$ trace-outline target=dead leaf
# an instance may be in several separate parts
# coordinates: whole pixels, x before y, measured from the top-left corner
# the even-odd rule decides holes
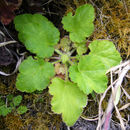
[[[14,18],[15,14],[14,12],[17,8],[18,10],[22,2],[22,0],[0,0],[0,20],[4,25],[8,25]]]

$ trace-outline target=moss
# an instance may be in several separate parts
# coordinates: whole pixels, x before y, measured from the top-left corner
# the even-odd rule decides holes
[[[0,116],[0,130],[4,130],[6,127],[5,126],[4,117]]]
[[[20,117],[20,115],[18,115],[8,114],[5,118],[5,120],[4,118],[6,128],[10,130],[19,130],[17,129],[22,130],[24,128],[22,120]]]
[[[128,59],[128,57],[130,54],[130,47],[128,45],[128,34],[130,29],[129,28],[130,25],[129,20],[128,13],[127,15],[126,9],[128,6],[128,4],[126,1],[126,8],[124,6],[125,6],[124,3],[117,1],[113,1],[99,0],[95,3],[98,5],[94,5],[96,10],[95,28],[95,31],[92,37],[90,38],[95,39],[108,39],[112,40],[115,44],[117,48],[120,52],[120,53],[123,58],[124,59]],[[99,8],[98,6],[99,4]]]

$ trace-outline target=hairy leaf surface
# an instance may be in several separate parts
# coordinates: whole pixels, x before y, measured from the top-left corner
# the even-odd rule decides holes
[[[23,92],[30,92],[30,93],[35,91],[36,90],[41,90],[45,89],[48,85],[50,81],[51,77],[55,76],[54,75],[54,68],[52,64],[48,62],[46,62],[41,59],[34,60],[32,57],[28,57],[26,60],[24,60],[20,66],[19,71],[21,72],[18,75],[16,85],[17,89]]]
[[[95,17],[94,14],[94,9],[92,5],[86,4],[82,6],[78,7],[74,16],[73,17],[71,12],[66,15],[68,16],[64,16],[62,20],[63,26],[63,28],[69,32],[70,34],[70,38],[73,42],[77,42],[79,43],[84,41],[86,37],[89,37],[92,33],[94,30],[94,23],[93,25],[94,17]]]
[[[23,42],[27,49],[31,51],[32,53],[36,53],[38,56],[43,58],[52,56],[52,55],[54,51],[54,45],[56,45],[58,43],[59,39],[59,34],[60,36],[58,29],[45,17],[39,14],[33,14],[35,15],[29,14],[24,14],[22,15],[16,16],[14,21],[16,30],[19,31],[19,39],[22,43]]]
[[[65,81],[59,78],[55,78],[52,80],[52,84],[49,87],[49,91],[52,96],[53,94],[52,102],[51,100],[52,109],[55,113],[62,114],[63,120],[68,126],[72,126],[74,124],[81,114],[83,110],[83,106],[84,108],[87,102],[86,97],[86,95],[81,91],[80,91],[76,84],[72,83],[68,81]]]
[[[89,55],[83,56],[80,58],[78,65],[74,65],[69,68],[70,75],[69,75],[72,81],[78,84],[79,87],[84,93],[89,94],[94,90],[97,93],[103,93],[105,90],[107,86],[107,82],[108,82],[107,78],[105,74],[107,70],[114,66],[118,65],[120,63],[121,59],[119,52],[116,49],[113,43],[109,41],[104,40],[102,41],[94,40],[89,46],[91,53],[90,51]]]

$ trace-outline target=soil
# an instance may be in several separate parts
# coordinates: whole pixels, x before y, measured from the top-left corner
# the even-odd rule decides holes
[[[115,45],[121,56],[123,61],[127,60],[129,59],[130,47],[128,43],[129,29],[130,25],[128,17],[129,10],[127,5],[129,4],[128,0],[108,0],[110,1],[104,0],[44,0],[23,0],[21,6],[14,12],[15,16],[25,13],[40,13],[47,17],[51,21],[52,21],[59,30],[61,34],[61,38],[68,33],[63,30],[61,22],[62,17],[69,12],[73,12],[74,14],[76,8],[86,3],[89,3],[93,5],[95,9],[96,18],[94,22],[95,26],[95,30],[92,36],[87,41],[92,41],[96,39],[110,39]],[[18,71],[14,74],[9,76],[0,75],[0,96],[5,97],[10,94],[17,95],[22,95],[23,99],[21,104],[25,105],[29,109],[26,114],[20,115],[14,111],[6,116],[0,116],[0,130],[66,130],[70,129],[62,122],[61,115],[57,115],[52,112],[50,103],[52,96],[48,93],[48,89],[41,92],[37,92],[30,94],[21,92],[17,90],[15,84]],[[7,73],[11,73],[15,69],[18,59],[21,58],[23,53],[26,52],[26,57],[33,54],[27,51],[23,44],[18,40],[17,32],[14,27],[13,21],[6,25],[0,22],[0,43],[7,41],[15,40],[18,42],[1,47],[0,48],[0,71]],[[98,115],[98,105],[100,99],[100,95],[96,94],[96,100],[89,94],[88,101],[88,105],[84,108],[83,117],[93,117]],[[95,130],[97,126],[97,120],[93,121],[88,121],[80,117],[73,127],[70,127],[71,130]],[[113,111],[113,117],[112,117],[110,130],[121,130],[120,123],[116,116],[115,111]],[[121,114],[124,119],[128,121],[127,130],[130,129],[130,113],[130,109],[129,108],[122,110]],[[129,83],[129,78],[124,78],[123,86],[127,92],[130,92],[130,88],[128,87]],[[130,100],[126,100],[126,96],[122,94],[121,102],[119,103],[119,107],[125,104]],[[103,103],[103,108],[105,109],[109,98],[108,94]]]

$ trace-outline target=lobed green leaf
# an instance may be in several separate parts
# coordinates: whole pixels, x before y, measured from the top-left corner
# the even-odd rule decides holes
[[[21,106],[17,108],[17,110],[18,114],[22,114],[26,113],[28,109],[27,108],[26,106]]]
[[[18,75],[17,79],[16,84],[17,89],[23,92],[28,92],[30,93],[35,91],[36,90],[42,90],[46,88],[49,84],[50,83],[50,79],[54,76],[54,68],[52,64],[48,62],[43,61],[42,59],[36,59],[38,60],[33,59],[31,56],[29,57],[21,63],[19,70],[20,72]]]
[[[20,104],[22,100],[22,96],[20,95],[19,95],[13,98],[13,104],[15,107],[19,105]]]
[[[90,36],[94,30],[94,26],[93,22],[95,17],[94,13],[94,9],[92,5],[88,4],[84,4],[86,5],[83,5],[78,8],[77,8],[76,12],[74,16],[73,17],[71,12],[66,15],[68,16],[64,16],[62,20],[63,28],[70,33],[69,36],[70,34],[70,38],[73,42],[77,42],[79,43],[84,41],[85,39],[85,38]]]
[[[88,94],[92,93],[93,89],[96,93],[103,93],[106,89],[108,81],[106,75],[105,76],[106,71],[112,67],[117,65],[120,63],[121,59],[119,52],[116,49],[113,43],[109,41],[105,40],[100,41],[96,40],[89,45],[90,51],[89,55],[81,56],[79,61],[78,65],[74,65],[69,68],[69,75],[71,79],[74,83],[77,83],[80,89],[81,90],[85,93]]]
[[[11,108],[6,106],[7,105],[3,105],[1,106],[0,107],[0,116],[3,115],[1,116],[5,116],[10,113],[11,113],[12,109],[11,111]]]
[[[52,56],[54,52],[54,46],[58,43],[60,34],[57,28],[45,17],[39,14],[33,14],[35,15],[29,14],[25,14],[17,16],[16,16],[14,20],[15,27],[18,32],[19,30],[19,32],[18,36],[20,41],[23,42],[27,49],[33,53],[37,54],[40,57],[44,58]]]
[[[87,102],[86,95],[81,91],[79,89],[76,84],[72,83],[68,81],[65,81],[59,78],[55,78],[52,80],[52,84],[49,87],[49,91],[52,96],[53,94],[52,102],[51,100],[52,109],[55,113],[62,114],[63,120],[68,126],[72,126],[74,124],[81,114],[83,110],[83,106],[84,108]]]

